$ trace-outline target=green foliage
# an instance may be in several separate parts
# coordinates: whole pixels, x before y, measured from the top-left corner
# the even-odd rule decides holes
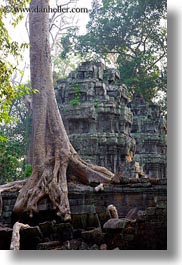
[[[24,6],[29,1],[25,0],[20,1],[16,0],[10,1],[6,1],[6,6],[3,6],[3,4],[0,4],[0,50],[4,52],[0,54],[0,122],[10,122],[11,118],[9,115],[10,106],[14,100],[18,98],[16,97],[22,96],[22,92],[24,95],[27,91],[25,88],[25,90],[21,87],[13,87],[11,82],[11,78],[13,71],[15,71],[18,64],[18,58],[21,58],[21,53],[22,49],[27,48],[29,44],[23,44],[19,45],[17,42],[12,40],[6,27],[6,21],[9,13],[8,10],[10,10],[13,15],[12,19],[11,24],[15,27],[22,18],[22,13],[16,13],[14,7],[20,7]],[[14,60],[14,63],[10,63]]]
[[[99,106],[99,102],[100,101],[96,100],[95,99],[94,104],[96,112],[98,112]]]
[[[23,166],[24,168],[23,162],[24,164],[24,158],[22,158],[22,153],[21,144],[18,140],[12,139],[8,139],[8,141],[6,136],[6,141],[0,141],[0,151],[1,149],[0,156],[0,184],[1,184],[19,179],[20,179],[24,176],[23,171]]]
[[[31,122],[30,123],[31,118],[28,113],[23,100],[26,95],[37,93],[37,89],[32,89],[28,86],[23,84],[15,85],[11,80],[14,71],[18,72],[21,77],[24,73],[18,70],[19,61],[22,59],[22,51],[28,48],[30,44],[24,43],[18,44],[18,42],[14,41],[9,34],[8,29],[11,27],[16,27],[23,17],[21,12],[17,13],[16,8],[25,7],[29,0],[7,0],[0,4],[0,50],[4,52],[0,52],[0,184],[27,177],[31,174],[31,165],[27,164],[26,159],[26,155],[28,147]],[[7,23],[9,27],[6,27]]]
[[[70,72],[75,70],[78,66],[81,61],[81,57],[78,55],[74,55],[67,56],[64,58],[62,58],[62,54],[61,52],[52,57],[53,69],[53,75],[54,87],[56,87],[57,83],[58,80],[61,79],[66,78]],[[59,46],[59,50],[61,50],[60,48]]]
[[[24,170],[24,174],[23,174],[25,178],[28,178],[32,173],[32,165],[28,164],[25,164]]]
[[[80,90],[81,92],[80,85],[77,83],[75,83],[74,86],[74,99],[71,100],[70,103],[75,106],[80,104],[80,98],[81,94]]]
[[[29,144],[29,140],[31,128],[31,117],[28,112],[24,102],[24,98],[19,98],[15,100],[11,106],[10,111],[10,115],[15,118],[8,123],[0,124],[0,173],[1,171],[0,178],[0,184],[5,183],[9,181],[20,180],[18,179],[26,178],[31,172],[31,168],[27,164],[27,159],[26,157]]]
[[[109,63],[114,62],[121,74],[121,81],[127,85],[131,95],[136,92],[142,93],[145,99],[150,102],[157,95],[158,91],[166,87],[166,79],[162,78],[164,74],[166,66],[167,43],[166,40],[166,16],[167,0],[160,1],[156,0],[129,0],[125,1],[117,0],[105,0],[103,1],[93,1],[93,7],[90,13],[90,20],[87,25],[87,34],[78,36],[75,30],[70,31],[62,40],[62,44],[64,48],[63,57],[72,52],[77,52],[87,59],[93,58],[98,60],[98,58],[107,60]]]
[[[76,106],[80,104],[80,103],[79,99],[75,98],[69,102],[74,106]]]

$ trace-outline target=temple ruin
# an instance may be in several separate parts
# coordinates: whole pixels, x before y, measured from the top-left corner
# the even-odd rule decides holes
[[[86,161],[106,167],[115,173],[122,172],[127,177],[131,177],[148,176],[158,178],[166,178],[166,128],[165,121],[160,112],[160,108],[158,105],[146,103],[140,95],[136,95],[131,103],[127,88],[120,80],[120,73],[115,69],[108,68],[103,64],[99,62],[83,62],[76,71],[71,72],[67,78],[59,80],[56,91],[58,103],[63,120],[71,142],[78,152]]]
[[[38,211],[31,219],[26,211],[19,219],[13,214],[13,208],[19,191],[0,192],[0,249],[9,249],[10,247],[14,224],[21,225],[21,223],[29,225],[24,229],[20,230],[20,250],[110,250],[167,250],[167,189],[166,166],[166,123],[160,112],[160,108],[156,105],[145,102],[141,95],[135,95],[133,101],[130,100],[127,87],[120,82],[120,76],[117,70],[107,68],[103,63],[89,62],[84,62],[65,79],[59,80],[56,90],[58,105],[71,142],[82,158],[89,162],[106,167],[115,173],[110,183],[105,185],[92,182],[89,186],[73,181],[68,175],[68,193],[71,211],[71,222],[65,222],[61,216],[56,215],[56,211],[48,197],[42,199],[38,204]],[[118,213],[114,217],[108,214],[108,206],[112,206]]]

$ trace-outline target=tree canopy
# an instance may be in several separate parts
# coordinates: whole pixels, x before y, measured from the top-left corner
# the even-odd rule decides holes
[[[87,25],[87,33],[84,35],[77,35],[76,29],[69,32],[62,40],[62,44],[64,48],[63,57],[72,51],[81,53],[84,58],[105,59],[111,63],[112,61],[117,66],[121,74],[121,81],[127,85],[131,95],[136,92],[142,93],[145,99],[150,101],[157,95],[158,91],[166,92],[166,56],[167,52],[166,35],[166,18],[167,0],[160,1],[156,0],[129,0],[125,1],[117,0],[104,0],[102,1],[94,1],[92,10],[90,12],[90,20]]]
[[[27,151],[29,126],[28,122],[29,116],[22,98],[33,90],[26,86],[21,81],[16,83],[13,77],[17,72],[20,77],[24,74],[18,70],[19,62],[22,58],[22,53],[29,45],[25,43],[19,43],[11,38],[12,29],[16,27],[20,20],[23,18],[22,13],[16,13],[14,7],[23,7],[29,0],[14,0],[12,1],[8,0],[6,1],[2,1],[0,5],[0,147],[1,151],[0,158],[0,168],[1,172],[0,181],[1,184],[5,182],[15,180],[19,178],[25,177],[28,165],[25,161],[25,156]],[[31,172],[31,167],[27,170]],[[27,176],[31,173],[29,172]]]
[[[10,120],[9,109],[10,111],[10,106],[15,99],[28,93],[30,89],[28,89],[23,86],[14,87],[11,81],[11,77],[13,73],[17,68],[18,64],[18,58],[20,58],[22,49],[27,48],[29,44],[23,43],[19,45],[17,41],[13,41],[6,26],[6,22],[8,14],[10,9],[13,15],[11,19],[10,23],[14,28],[23,17],[21,13],[16,13],[13,7],[15,5],[20,7],[26,4],[29,0],[22,0],[20,1],[16,0],[13,1],[6,1],[6,5],[0,4],[0,62],[0,122],[9,122]]]

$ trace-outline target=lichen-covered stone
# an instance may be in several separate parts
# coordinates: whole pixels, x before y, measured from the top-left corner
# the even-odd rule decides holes
[[[120,82],[120,73],[115,69],[109,69],[103,63],[92,62],[83,62],[76,71],[71,72],[66,79],[58,81],[56,92],[58,104],[63,118],[64,124],[68,133],[70,140],[77,151],[86,161],[106,167],[115,173],[122,172],[122,177],[133,178],[139,178],[147,175],[154,178],[166,178],[166,122],[160,112],[160,107],[156,105],[145,102],[141,95],[136,95],[131,103],[127,87]],[[120,183],[120,177],[115,175],[113,183]]]
[[[167,213],[166,196],[160,195],[150,197],[155,199],[155,203],[149,207],[144,207],[145,211],[139,210],[136,206],[132,211],[132,208],[128,216],[136,219],[134,220],[126,218],[112,219],[108,220],[104,225],[100,225],[100,227],[88,227],[87,218],[87,214],[80,214],[85,216],[86,220],[85,228],[79,229],[75,229],[74,224],[66,223],[57,223],[56,221],[40,223],[35,226],[25,229],[20,232],[21,243],[20,246],[22,250],[29,249],[41,249],[48,250],[46,249],[73,250],[96,250],[98,249],[103,250],[105,249],[112,250],[117,248],[121,250],[139,249],[142,250],[165,250],[167,247]],[[137,203],[140,207],[143,202],[138,199],[141,197],[141,191],[137,196],[135,193],[128,195],[126,192],[125,196],[120,192],[118,192],[120,187],[117,184],[117,193],[113,193],[114,189],[109,190],[113,192],[106,198],[111,202],[115,201],[120,212],[126,203],[131,206],[132,203]],[[5,226],[0,225],[0,249],[9,249],[12,231],[12,229]],[[93,195],[98,195],[94,202],[97,203],[98,196],[103,195],[92,192],[90,195],[90,200],[93,200]],[[142,196],[145,200],[148,197]],[[131,193],[131,188],[127,191]],[[147,188],[151,190],[153,188]]]
[[[166,126],[166,121],[162,115],[160,111],[160,107],[155,104],[150,104],[145,101],[141,95],[136,94],[133,100],[130,104],[130,107],[133,113],[133,121],[131,133],[134,138],[135,138],[136,142],[136,152],[134,158],[134,160],[139,162],[142,168],[146,175],[150,177],[161,179],[166,178],[167,158],[166,154],[167,150],[167,146],[166,135],[167,131]]]
[[[130,134],[133,117],[132,113],[127,106],[129,99],[129,95],[126,87],[119,82],[120,76],[118,71],[114,69],[108,69],[102,63],[90,62],[85,62],[80,65],[76,71],[70,73],[67,79],[58,81],[57,90],[56,89],[58,103],[69,138],[75,148],[82,157],[89,162],[103,166],[104,166],[114,172],[118,172],[126,157],[133,157],[135,150],[135,141]]]
[[[129,219],[124,219],[126,218],[121,219],[111,218],[113,219],[109,219],[103,226],[104,229],[114,229],[112,230],[117,229],[124,229],[126,226],[130,221]]]
[[[81,235],[81,236],[86,243],[89,244],[87,243],[91,244],[95,244],[95,243],[99,244],[99,245],[103,243],[104,239],[104,232],[103,234],[100,228],[92,228],[94,229],[87,230],[82,232]]]

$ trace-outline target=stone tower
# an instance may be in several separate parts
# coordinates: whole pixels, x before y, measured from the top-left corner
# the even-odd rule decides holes
[[[128,161],[132,160],[135,153],[135,139],[130,135],[133,119],[133,115],[131,111],[127,106],[129,99],[128,93],[126,87],[120,83],[120,76],[118,71],[114,69],[108,69],[102,63],[88,62],[83,62],[77,70],[70,73],[67,79],[63,80],[59,80],[56,91],[58,104],[62,115],[64,124],[69,136],[69,138],[73,145],[80,155],[82,157],[88,162],[106,167],[113,172],[118,172],[123,161],[128,160]]]
[[[160,112],[160,107],[157,105],[148,103],[143,99],[141,95],[135,95],[134,100],[129,104],[133,114],[132,136],[136,139],[136,152],[134,158],[134,160],[139,162],[142,168],[146,175],[159,178],[166,178],[167,164],[167,152],[166,137],[167,131],[166,126],[166,122]]]
[[[134,100],[130,102],[128,92],[126,86],[120,83],[120,73],[115,69],[107,68],[104,64],[95,62],[83,62],[76,71],[71,72],[67,78],[58,81],[56,92],[59,108],[62,115],[63,121],[71,142],[82,158],[88,162],[103,166],[109,169],[114,173],[121,172],[123,176],[130,177],[137,177],[146,175],[158,178],[166,178],[166,128],[165,121],[161,115],[159,106],[154,104],[150,105],[139,95],[135,95]]]

